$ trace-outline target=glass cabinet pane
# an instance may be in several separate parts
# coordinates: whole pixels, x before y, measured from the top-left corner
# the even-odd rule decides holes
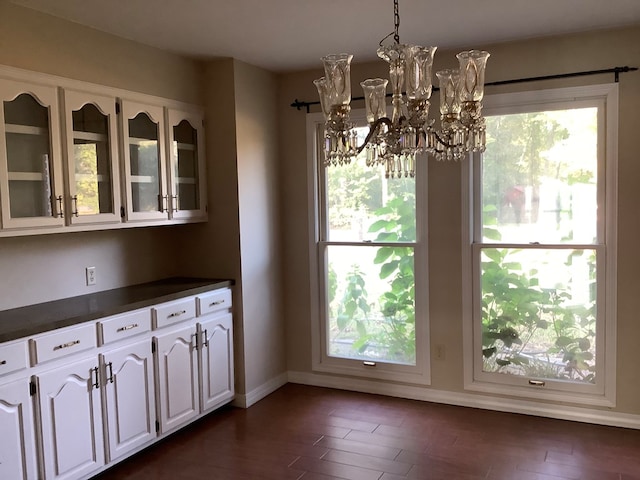
[[[111,162],[109,146],[109,129],[108,116],[103,114],[92,104],[86,104],[79,110],[73,111],[72,115],[73,129],[73,150],[75,193],[73,211],[76,216],[89,215],[94,215],[102,213],[114,213],[111,171]]]
[[[137,212],[144,212],[161,211],[160,198],[160,184],[161,172],[159,148],[158,124],[153,122],[145,113],[139,113],[135,118],[129,120],[129,148],[130,158],[132,211]]]
[[[173,177],[175,183],[173,191],[177,193],[177,205],[173,206],[178,210],[196,210],[200,207],[199,202],[198,179],[199,175],[198,168],[197,132],[188,121],[184,120],[177,125],[173,127],[173,156],[176,160]]]
[[[11,101],[4,101],[4,110],[8,173],[10,214],[12,218],[45,217],[52,217],[54,213],[52,202],[52,173],[49,116],[49,109],[41,105],[35,98],[28,94],[22,94]]]

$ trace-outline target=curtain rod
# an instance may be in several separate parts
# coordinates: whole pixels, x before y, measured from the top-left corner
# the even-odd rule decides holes
[[[586,76],[611,73],[614,73],[614,81],[618,84],[620,73],[624,73],[639,70],[635,67],[623,66],[606,69],[577,72],[525,78],[507,80],[490,82],[485,83],[485,86],[494,86],[529,82],[547,80]],[[305,107],[308,114],[310,105],[320,105],[320,101],[305,102],[295,99],[290,106],[300,110]],[[360,100],[364,100],[364,97],[353,97],[352,101]],[[438,87],[433,87],[433,91],[438,91]],[[386,97],[391,97],[391,94],[387,94]]]

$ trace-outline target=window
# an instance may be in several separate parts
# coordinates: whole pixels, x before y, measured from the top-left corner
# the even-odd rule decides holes
[[[316,215],[313,227],[316,240],[311,249],[314,263],[318,273],[318,305],[314,328],[315,336],[314,370],[424,383],[428,377],[428,358],[426,318],[426,295],[416,295],[416,291],[426,291],[426,258],[421,231],[425,210],[422,204],[424,172],[419,171],[416,178],[385,179],[384,168],[367,167],[365,163],[366,151],[355,161],[348,165],[325,168],[323,164],[322,116],[310,115],[309,130],[314,142]],[[358,127],[359,145],[364,142],[369,127]]]
[[[487,121],[487,147],[485,153],[476,157],[467,171],[470,185],[468,235],[465,251],[470,282],[467,286],[467,354],[466,386],[470,389],[599,405],[612,405],[615,400],[615,289],[616,149],[617,87],[606,85],[502,95],[486,98],[484,113]]]

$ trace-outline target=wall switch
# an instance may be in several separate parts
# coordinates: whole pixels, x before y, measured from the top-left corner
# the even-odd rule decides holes
[[[91,267],[86,267],[86,285],[88,286],[97,284],[96,283],[96,267],[94,266],[89,266]]]

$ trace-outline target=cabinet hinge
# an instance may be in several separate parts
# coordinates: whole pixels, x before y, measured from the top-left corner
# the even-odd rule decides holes
[[[32,380],[29,384],[30,397],[31,396],[35,396],[37,392],[37,387],[35,381]]]
[[[156,420],[155,425],[155,429],[156,433],[158,433],[160,429],[160,425],[159,421]]]

